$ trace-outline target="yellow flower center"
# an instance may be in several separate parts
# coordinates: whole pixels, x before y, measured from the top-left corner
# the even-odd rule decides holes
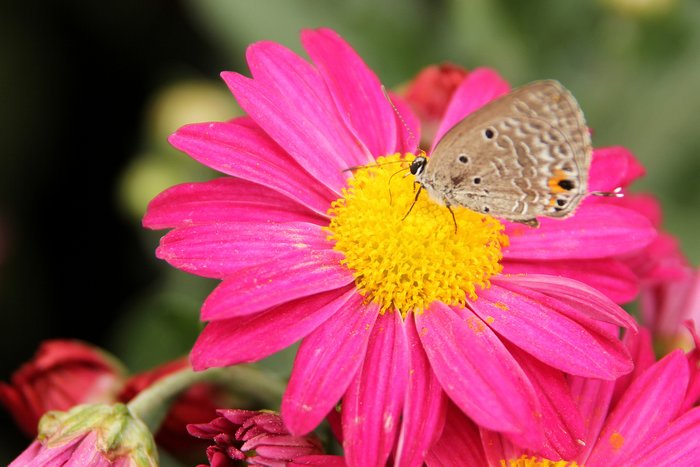
[[[500,461],[501,467],[579,467],[579,464],[575,462],[563,461],[565,460],[553,461],[547,459],[524,455],[517,459],[503,460]]]
[[[333,202],[328,212],[332,219],[328,227],[329,239],[335,242],[334,248],[344,254],[343,264],[352,270],[358,290],[368,300],[380,305],[382,312],[397,309],[404,317],[409,311],[422,312],[434,301],[440,301],[449,305],[464,305],[467,297],[476,300],[476,289],[490,287],[489,278],[501,271],[502,248],[508,244],[508,238],[503,233],[503,225],[494,218],[460,207],[453,206],[454,220],[448,209],[430,200],[426,193],[422,193],[406,217],[415,197],[414,177],[404,176],[411,161],[416,157],[412,154],[395,154],[377,159],[377,164],[358,169],[343,192],[343,197]]]

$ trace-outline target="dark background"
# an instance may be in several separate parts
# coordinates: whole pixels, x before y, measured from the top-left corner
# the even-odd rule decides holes
[[[329,26],[338,30],[358,51],[388,86],[397,86],[428,64],[449,60],[467,67],[493,66],[515,85],[542,78],[558,78],[576,94],[593,129],[596,146],[619,144],[629,147],[649,169],[639,188],[657,194],[665,211],[664,228],[680,238],[682,247],[695,265],[700,258],[697,236],[700,225],[700,134],[697,121],[700,114],[700,7],[697,1],[656,0],[648,10],[629,9],[624,0],[538,0],[530,2],[515,0],[356,0],[351,2],[330,0],[125,0],[110,2],[53,1],[41,3],[9,1],[0,3],[0,309],[2,313],[0,379],[7,382],[13,370],[30,358],[42,340],[58,337],[80,338],[113,352],[133,371],[145,369],[187,352],[199,329],[197,314],[202,299],[215,284],[173,270],[153,258],[159,235],[139,226],[148,199],[163,188],[181,181],[209,178],[213,175],[167,147],[166,136],[186,122],[228,119],[238,111],[218,76],[222,70],[245,70],[244,53],[247,43],[269,38],[299,51],[298,31],[303,27]],[[7,414],[0,409],[0,464],[10,460],[27,444]]]
[[[217,55],[217,49],[193,27],[179,2],[124,0],[117,2],[3,2],[0,8],[1,97],[0,212],[0,307],[2,314],[0,379],[7,381],[12,371],[31,357],[41,339],[71,337],[106,346],[113,335],[113,326],[135,297],[156,281],[160,267],[144,244],[139,225],[120,209],[115,194],[120,176],[143,138],[144,105],[152,94],[166,83],[183,75],[217,76],[225,61]],[[4,411],[0,411],[2,452],[18,452],[27,443]]]

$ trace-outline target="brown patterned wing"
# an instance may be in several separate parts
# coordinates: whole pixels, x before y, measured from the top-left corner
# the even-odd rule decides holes
[[[490,103],[473,113],[453,127],[441,140],[429,160],[424,173],[418,179],[434,198],[447,204],[463,206],[509,220],[536,224],[534,218],[538,216],[565,217],[572,213],[585,195],[592,150],[589,133],[582,113],[574,97],[557,81],[538,81],[522,87]]]

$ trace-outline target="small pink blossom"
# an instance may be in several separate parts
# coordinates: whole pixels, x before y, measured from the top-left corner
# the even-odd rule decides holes
[[[344,465],[338,457],[324,455],[320,442],[314,435],[294,436],[287,431],[279,415],[270,412],[233,409],[221,409],[217,411],[219,417],[208,423],[188,425],[187,429],[192,436],[206,440],[211,440],[215,443],[207,449],[207,456],[212,467],[226,467],[236,465],[234,461],[246,461],[249,465],[278,466],[283,467],[291,463],[317,465]],[[323,459],[326,463],[316,464]]]
[[[38,438],[11,463],[9,467],[45,467],[78,466],[115,467],[154,467],[158,465],[157,451],[151,434],[144,424],[130,413],[125,405],[117,403],[111,406],[104,404],[92,404],[78,405],[65,412],[51,411],[44,415],[40,421]]]

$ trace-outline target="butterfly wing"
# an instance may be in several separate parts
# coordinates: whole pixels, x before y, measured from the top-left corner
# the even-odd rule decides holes
[[[512,221],[530,221],[538,216],[565,217],[571,214],[585,195],[592,150],[590,138],[581,109],[572,95],[559,82],[548,80],[525,85],[477,110],[453,127],[439,142],[429,160],[424,173],[419,180],[434,198],[451,205],[460,205]]]

